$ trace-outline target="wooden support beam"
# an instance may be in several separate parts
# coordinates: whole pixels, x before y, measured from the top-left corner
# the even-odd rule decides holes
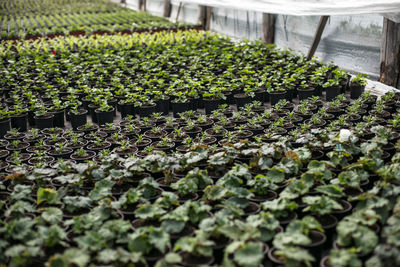
[[[211,22],[212,8],[208,6],[206,8],[206,15],[205,30],[208,30],[206,31],[210,30],[211,26]]]
[[[329,17],[330,16],[321,16],[314,38],[312,45],[307,56],[308,59],[311,59],[314,55],[317,48],[321,39],[322,34],[324,30]]]
[[[138,2],[139,10],[144,11],[146,11],[146,0],[138,0]]]
[[[212,11],[211,7],[200,5],[199,6],[199,18],[198,20],[204,30],[210,30],[211,15],[211,11]]]
[[[269,44],[273,44],[274,43],[275,25],[275,17],[273,14],[263,13],[262,16],[262,39],[265,43]]]
[[[179,17],[181,10],[183,6],[183,4],[180,0],[177,12],[175,21],[178,22]]]
[[[384,21],[382,33],[381,49],[380,70],[380,82],[393,87],[399,87],[400,83],[400,23],[396,23],[384,17]]]
[[[170,17],[171,13],[172,6],[171,5],[171,0],[164,0],[164,4],[163,15],[165,17]]]
[[[201,25],[204,30],[206,26],[206,11],[207,7],[202,5],[199,5],[199,12],[198,23]]]

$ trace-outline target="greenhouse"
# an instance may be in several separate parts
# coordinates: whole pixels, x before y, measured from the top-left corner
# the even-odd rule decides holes
[[[171,267],[180,266],[265,267],[373,267],[400,266],[400,118],[400,1],[362,0],[358,1],[330,0],[219,0],[41,0],[3,0],[0,6],[0,266],[82,267],[87,266]]]

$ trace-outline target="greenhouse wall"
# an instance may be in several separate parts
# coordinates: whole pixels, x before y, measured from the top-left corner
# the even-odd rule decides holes
[[[331,62],[353,73],[366,73],[373,79],[378,79],[380,70],[380,46],[383,22],[383,17],[379,15],[348,15],[344,16],[330,16],[315,56],[320,60],[324,62]],[[211,24],[210,25],[212,31],[224,34],[233,38],[250,39],[257,39],[261,38],[262,30],[262,14],[258,12],[220,8],[212,8]],[[306,54],[311,45],[319,20],[320,16],[298,16],[276,15],[275,34],[275,42],[278,47],[292,49],[298,52]],[[178,19],[180,21],[196,23],[198,19],[199,9],[197,5],[184,3],[182,6]],[[146,10],[155,15],[161,16],[163,12],[163,0],[147,0]],[[172,0],[172,4],[171,21],[176,19],[180,1]],[[137,10],[138,0],[128,0],[128,5]]]

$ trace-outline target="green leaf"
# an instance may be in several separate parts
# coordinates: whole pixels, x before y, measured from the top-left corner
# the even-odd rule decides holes
[[[109,263],[113,262],[117,260],[119,256],[116,250],[110,249],[105,249],[101,251],[100,251],[97,256],[96,258],[99,262],[104,263]]]
[[[42,212],[41,217],[47,222],[51,224],[57,224],[62,221],[63,217],[63,212],[59,208],[49,207],[51,208],[46,208],[44,212]]]
[[[90,257],[87,253],[87,252],[77,248],[70,248],[72,249],[67,249],[64,253],[65,258],[67,258],[70,264],[71,263],[78,265],[76,266],[82,267],[86,266],[89,263]]]
[[[267,173],[266,176],[270,179],[275,183],[280,183],[284,181],[285,177],[285,172],[284,174],[283,170],[272,167]]]
[[[166,250],[169,246],[170,248],[170,238],[169,234],[158,228],[154,228],[150,233],[149,235],[149,239],[150,243],[154,245],[160,252],[165,253]]]
[[[285,247],[284,249],[275,251],[276,255],[280,256],[284,259],[285,265],[286,266],[291,267],[299,266],[303,266],[312,267],[311,262],[315,261],[314,257],[306,250],[302,248],[298,247]]]
[[[93,200],[93,201],[97,201],[110,196],[112,195],[112,187],[114,186],[115,182],[108,180],[104,179],[97,182],[96,183],[94,188],[89,194],[89,198]]]
[[[149,203],[140,205],[139,206],[135,211],[136,218],[137,217],[141,219],[153,219],[158,217],[166,213],[166,211],[160,207],[156,205]]]
[[[343,196],[344,196],[343,190],[340,186],[336,185],[328,184],[330,185],[321,185],[316,187],[315,190],[315,191],[326,195],[333,198],[340,198]]]
[[[42,203],[53,204],[57,204],[58,202],[58,193],[56,190],[49,188],[42,188],[40,187],[37,191],[37,205],[39,205]]]
[[[161,225],[162,228],[168,233],[177,234],[175,233],[179,233],[184,229],[186,222],[184,221],[180,221],[174,220],[168,219],[170,220],[164,220]]]
[[[63,229],[57,225],[53,225],[49,227],[42,226],[38,226],[38,230],[39,236],[43,239],[45,243],[48,247],[52,247],[58,244],[62,244],[61,240],[65,240],[65,239],[67,235],[64,229]]]
[[[235,251],[234,255],[234,259],[240,266],[247,267],[257,267],[260,265],[263,258],[264,257],[263,252],[263,247],[261,243],[251,242],[245,244]]]
[[[303,211],[310,211],[316,213],[320,215],[330,214],[333,210],[343,210],[343,208],[341,204],[340,204],[336,201],[326,196],[307,196],[302,198],[303,203],[307,204],[308,206],[303,209]]]
[[[357,252],[356,254],[356,249],[352,248],[350,249],[346,249],[332,250],[330,251],[329,262],[334,266],[341,266],[346,267],[344,266],[353,267],[361,267],[362,265],[362,261],[358,259]]]

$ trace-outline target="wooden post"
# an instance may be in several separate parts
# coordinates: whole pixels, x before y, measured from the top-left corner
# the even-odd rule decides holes
[[[171,13],[171,0],[164,0],[164,4],[163,15],[165,17],[170,17]]]
[[[201,25],[204,30],[206,26],[206,6],[200,5],[199,6],[199,14],[198,21],[200,25]]]
[[[199,6],[199,22],[204,30],[210,30],[211,12],[211,7],[200,5]]]
[[[323,32],[329,17],[330,16],[321,16],[316,33],[315,34],[313,42],[308,54],[307,58],[310,59],[313,57],[318,46]]]
[[[146,0],[138,0],[139,10],[144,11],[146,11]]]
[[[205,30],[208,30],[206,31],[210,30],[211,20],[212,8],[208,6],[206,8],[206,15]]]
[[[400,83],[400,23],[396,23],[384,17],[384,21],[382,34],[380,68],[380,82],[393,87],[399,87]]]
[[[183,4],[180,0],[179,4],[176,16],[175,22],[178,22],[179,17]]]
[[[262,16],[262,39],[265,43],[269,44],[273,44],[274,43],[275,23],[275,17],[273,14],[263,13]]]

